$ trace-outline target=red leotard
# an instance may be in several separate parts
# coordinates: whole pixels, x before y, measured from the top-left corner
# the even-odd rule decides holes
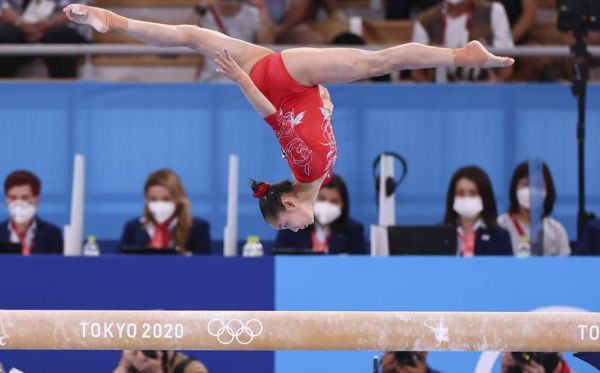
[[[286,68],[280,52],[267,55],[253,67],[250,76],[256,86],[276,108],[277,112],[264,119],[274,131],[294,176],[297,181],[304,183],[309,183],[326,175],[323,185],[329,182],[337,156],[336,142],[332,129],[330,119],[331,113],[324,107],[318,86],[306,87],[294,80]]]

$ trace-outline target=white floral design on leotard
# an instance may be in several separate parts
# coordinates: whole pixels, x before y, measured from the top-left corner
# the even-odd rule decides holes
[[[310,177],[310,163],[312,160],[312,150],[309,148],[301,137],[297,137],[287,144],[287,146],[282,151],[289,162],[298,167],[302,167],[305,175]],[[293,110],[289,112],[285,113],[280,109],[277,123],[274,129],[277,138],[281,143],[281,139],[289,137],[294,133],[294,128],[303,122],[305,111],[295,115]]]
[[[289,112],[285,113],[280,108],[278,122],[278,127],[274,129],[278,140],[291,136],[295,127],[300,124],[301,124],[304,117],[305,112],[302,112],[296,115],[295,116],[293,110]]]
[[[305,144],[304,140],[299,137],[297,137],[288,144],[285,150],[286,157],[295,165],[299,167],[302,167],[306,176],[310,176],[310,164],[312,160],[312,150]]]
[[[336,142],[335,138],[331,124],[331,110],[325,107],[321,107],[320,110],[323,116],[323,121],[321,126],[322,132],[323,130],[324,141],[323,145],[328,146],[329,150],[326,157],[327,163],[325,169],[328,173],[332,170],[336,160],[337,156],[336,146]]]

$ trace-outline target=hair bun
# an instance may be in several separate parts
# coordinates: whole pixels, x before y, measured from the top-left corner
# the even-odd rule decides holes
[[[260,199],[264,197],[268,192],[270,190],[271,186],[269,183],[265,182],[258,182],[254,181],[252,184],[253,196],[256,198]]]

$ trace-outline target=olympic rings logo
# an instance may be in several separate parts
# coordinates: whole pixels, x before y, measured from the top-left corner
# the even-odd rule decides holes
[[[256,319],[250,319],[244,323],[242,320],[236,319],[232,319],[227,322],[221,319],[211,319],[208,324],[207,329],[210,335],[217,338],[218,342],[224,345],[229,345],[235,341],[242,345],[248,345],[263,332],[263,326],[262,322]]]

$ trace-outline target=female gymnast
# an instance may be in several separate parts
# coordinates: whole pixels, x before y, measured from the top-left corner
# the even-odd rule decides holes
[[[232,38],[221,33],[191,25],[166,25],[129,19],[104,9],[75,4],[63,8],[65,13],[72,22],[90,25],[100,33],[114,31],[124,33],[147,44],[164,47],[185,46],[193,49],[217,62],[218,70],[237,83],[248,100],[274,131],[294,177],[294,181],[284,181],[274,185],[253,181],[252,188],[265,220],[275,229],[289,229],[295,231],[305,228],[314,222],[313,207],[321,186],[330,180],[337,155],[336,144],[330,121],[333,108],[328,92],[321,84],[356,81],[400,70],[454,66],[487,68],[510,66],[515,62],[511,58],[493,56],[478,42],[474,41],[459,49],[440,48],[411,43],[376,51],[371,51],[349,48],[292,48],[277,53],[267,48]]]

